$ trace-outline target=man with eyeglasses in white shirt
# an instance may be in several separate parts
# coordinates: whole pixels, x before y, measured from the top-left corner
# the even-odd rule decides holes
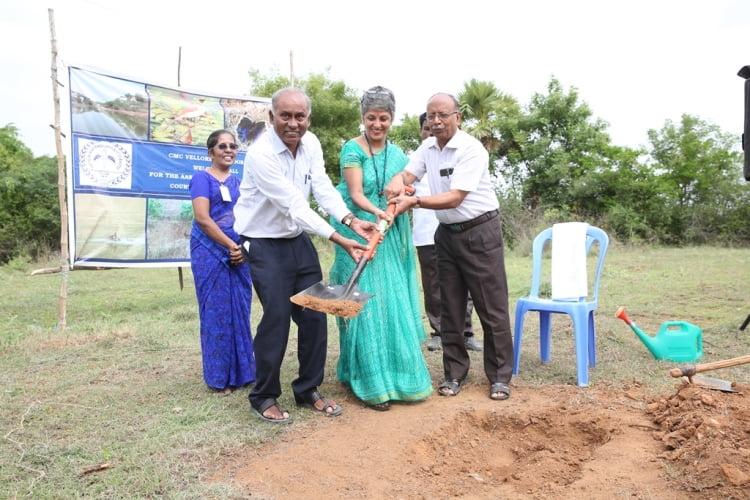
[[[507,280],[505,270],[502,229],[499,218],[499,203],[489,175],[489,154],[479,141],[457,127],[461,118],[458,101],[451,94],[439,93],[432,96],[427,103],[427,117],[433,137],[424,140],[400,175],[394,176],[385,189],[390,202],[397,205],[397,214],[414,207],[434,209],[439,222],[435,240],[441,295],[441,330],[445,380],[438,386],[438,395],[457,396],[464,384],[469,373],[470,359],[463,339],[463,325],[469,292],[483,328],[484,352],[484,370],[490,384],[489,398],[499,401],[509,399],[513,362],[513,342],[510,325]],[[431,196],[404,196],[404,185],[410,185],[428,173]]]
[[[413,242],[416,248],[419,263],[424,302],[424,307],[428,322],[433,331],[430,339],[427,343],[427,350],[432,351],[439,351],[442,347],[440,321],[441,310],[439,280],[437,270],[437,263],[434,240],[434,234],[438,225],[438,221],[433,210],[422,208],[414,208],[412,212],[413,234]],[[481,352],[483,347],[478,344],[474,335],[472,320],[473,304],[470,296],[467,303],[466,316],[464,326],[465,343],[467,350]],[[429,195],[430,191],[426,174],[422,179],[414,182],[415,195],[420,197]],[[430,123],[426,121],[427,113],[422,113],[419,118],[421,140],[423,141],[432,135]]]
[[[296,405],[315,410],[326,416],[336,416],[342,413],[342,407],[319,392],[318,387],[323,381],[327,347],[327,318],[325,314],[290,302],[290,297],[323,279],[317,251],[307,233],[314,233],[341,246],[357,261],[368,246],[338,234],[323,217],[311,208],[309,201],[311,194],[323,210],[349,226],[367,241],[374,234],[377,224],[354,218],[325,171],[322,149],[318,138],[309,131],[311,105],[309,97],[297,88],[284,88],[273,94],[269,116],[272,127],[253,143],[246,153],[239,199],[235,207],[235,229],[241,235],[243,252],[249,264],[254,288],[263,308],[263,316],[257,328],[254,343],[256,362],[256,382],[249,395],[251,411],[263,421],[273,423],[289,423],[292,416],[277,403],[281,394],[280,371],[288,341],[291,319],[298,327],[298,346],[299,374],[291,383]]]

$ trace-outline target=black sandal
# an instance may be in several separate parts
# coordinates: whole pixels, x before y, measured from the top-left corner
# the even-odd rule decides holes
[[[264,422],[276,424],[287,424],[292,422],[292,418],[286,410],[282,408],[276,400],[271,398],[264,400],[256,409],[251,403],[251,411],[257,415]],[[264,416],[265,411],[274,406],[276,407],[282,416],[286,413],[288,417],[277,419]]]
[[[367,406],[373,410],[383,412],[388,411],[392,408],[391,407],[390,403],[387,401],[383,403],[373,404],[368,404]]]
[[[452,397],[458,395],[462,388],[464,384],[464,380],[452,379],[446,380],[438,387],[438,394],[442,396]]]
[[[301,401],[295,394],[295,400],[298,407],[307,408],[322,413],[328,417],[332,417],[340,415],[343,411],[343,407],[335,403],[333,403],[323,396],[318,390],[311,392],[311,401]],[[315,402],[320,400],[322,400],[324,404],[320,409],[315,406]]]
[[[509,386],[505,383],[497,382],[492,384],[489,391],[489,395],[490,399],[498,401],[503,401],[509,399],[511,390]]]

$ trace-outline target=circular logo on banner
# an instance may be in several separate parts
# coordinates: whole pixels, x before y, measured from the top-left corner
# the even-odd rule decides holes
[[[84,185],[92,185],[100,187],[130,189],[132,175],[131,146],[128,144],[100,141],[80,140],[79,145],[79,161],[80,183]]]

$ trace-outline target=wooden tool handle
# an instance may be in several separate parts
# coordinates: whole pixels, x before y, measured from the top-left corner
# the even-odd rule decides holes
[[[750,363],[750,355],[746,355],[740,357],[724,360],[706,363],[685,365],[671,369],[669,373],[674,377],[689,376],[701,372],[730,367],[746,363]]]
[[[384,236],[388,228],[386,221],[380,221],[377,231],[372,235],[368,241],[369,248],[363,255],[363,259],[371,260],[374,255],[376,248]],[[391,204],[389,203],[385,211],[387,215],[394,216],[396,209],[396,204]],[[404,190],[407,195],[411,195],[415,192],[415,188],[412,186],[404,186]]]

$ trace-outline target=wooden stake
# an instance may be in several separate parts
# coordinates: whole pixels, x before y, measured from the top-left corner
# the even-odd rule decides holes
[[[60,247],[61,272],[62,276],[58,308],[58,329],[63,332],[66,327],[66,320],[67,296],[69,272],[68,223],[65,158],[62,147],[62,138],[60,114],[60,104],[57,73],[57,50],[54,20],[54,11],[51,7],[48,11],[51,39],[51,77],[53,92],[55,121],[54,125],[58,170],[58,193],[61,224]]]

